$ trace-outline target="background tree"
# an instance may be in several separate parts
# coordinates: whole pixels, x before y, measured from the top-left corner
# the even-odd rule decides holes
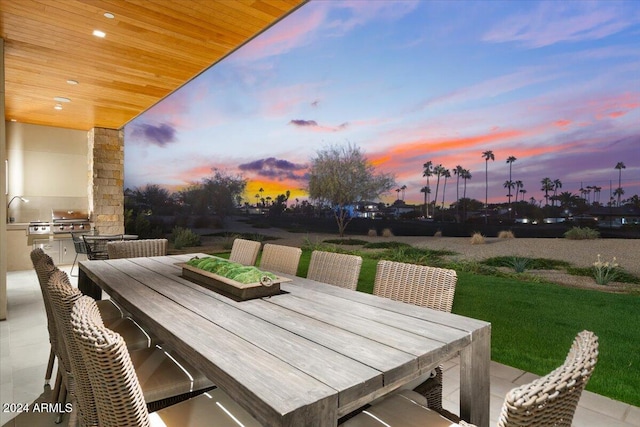
[[[207,208],[207,213],[213,214],[223,221],[235,210],[234,201],[237,196],[241,196],[244,192],[246,187],[246,181],[241,175],[233,176],[214,168],[214,173],[212,177],[205,178],[202,182],[202,194],[205,199],[204,203]]]
[[[437,176],[437,180],[436,189],[434,197],[434,209],[433,211],[435,216],[435,210],[437,203],[439,188],[440,178],[443,174],[446,169],[440,164],[438,164],[438,165],[434,167],[433,171],[436,176]]]
[[[618,188],[614,190],[613,195],[617,197],[617,206],[621,206],[621,196],[625,194],[625,192],[623,188],[622,187],[618,187]]]
[[[550,178],[546,177],[541,180],[542,185],[541,189],[545,194],[546,205],[548,205],[549,197],[549,191],[553,191],[553,182]]]
[[[466,199],[467,181],[468,180],[472,178],[472,176],[469,170],[465,169],[464,168],[461,174],[461,175],[463,179],[463,198],[465,198]],[[466,220],[466,214],[467,210],[466,208],[467,204],[463,204],[463,220]]]
[[[381,194],[389,191],[395,184],[395,177],[390,174],[376,174],[373,166],[358,147],[349,144],[345,147],[332,146],[318,151],[315,157],[311,159],[308,192],[310,198],[330,204],[332,208],[338,227],[339,234],[343,238],[345,229],[352,218],[349,213],[347,206],[360,201],[377,199]]]
[[[402,185],[400,188],[400,189],[402,192],[402,201],[406,200],[405,199],[405,192],[407,188],[407,186],[406,185]]]
[[[425,186],[420,189],[420,192],[424,193],[424,200],[425,212],[425,216],[426,218],[428,213],[427,202],[427,197],[430,192],[430,188],[427,186]]]
[[[513,156],[509,156],[506,161],[507,164],[509,164],[509,178],[508,193],[507,198],[508,196],[509,211],[511,216],[511,198],[512,196],[511,191],[514,187],[514,184],[512,178],[512,163],[516,161],[518,159],[517,158]]]
[[[427,162],[423,164],[423,177],[427,177],[427,191],[424,191],[425,197],[425,216],[429,218],[429,208],[428,210],[429,203],[429,199],[428,195],[429,195],[431,191],[430,190],[429,179],[433,174],[433,165],[432,161],[427,161]]]
[[[482,153],[482,156],[485,160],[485,225],[488,221],[488,161],[490,160],[494,161],[495,157],[493,151],[487,150]]]
[[[459,214],[459,204],[458,202],[460,198],[459,193],[459,180],[460,182],[461,175],[464,170],[464,169],[461,165],[457,165],[453,170],[453,172],[456,176],[456,208],[458,216]]]
[[[562,188],[562,182],[559,180],[561,179],[555,179],[553,182],[553,197],[554,203],[557,198],[557,193],[558,189]]]
[[[515,186],[516,191],[515,194],[515,201],[517,204],[518,198],[518,194],[520,191],[524,186],[523,181],[519,180],[516,180],[514,184]]]
[[[444,210],[445,202],[445,196],[447,179],[451,177],[451,174],[449,169],[444,169],[443,173],[442,174],[444,178],[443,191],[442,204],[442,208],[440,209]]]
[[[614,193],[617,197],[617,205],[620,206],[620,199],[624,192],[622,189],[621,184],[621,175],[622,169],[626,168],[625,164],[622,162],[618,162],[615,167],[619,172],[619,183],[618,187]]]

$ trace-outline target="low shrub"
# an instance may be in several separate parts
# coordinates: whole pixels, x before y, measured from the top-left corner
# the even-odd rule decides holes
[[[324,243],[336,244],[341,245],[348,245],[352,246],[357,245],[364,245],[368,243],[368,242],[363,240],[357,239],[347,238],[349,239],[330,239],[324,240]]]
[[[181,227],[174,227],[170,239],[173,242],[175,249],[181,249],[184,247],[200,246],[201,242],[201,239],[199,235],[195,233],[190,229],[186,229]]]
[[[512,262],[513,258],[527,259],[527,269],[544,270],[556,270],[569,268],[571,264],[566,261],[543,258],[527,258],[515,255],[517,256],[503,256],[493,257],[483,260],[482,263],[489,266],[500,267],[512,267]]]
[[[395,241],[386,241],[382,242],[370,242],[364,245],[364,248],[369,249],[389,249],[399,247],[408,247],[412,246],[408,244],[403,242]]]
[[[596,230],[586,227],[583,228],[579,227],[574,227],[564,233],[564,237],[568,239],[575,240],[589,240],[596,239],[600,237],[600,233]]]
[[[593,263],[593,276],[597,284],[602,285],[606,285],[617,278],[619,265],[616,261],[616,259],[614,256],[611,262],[607,261],[602,261],[600,254],[598,253],[596,262]]]
[[[370,237],[377,237],[377,233],[376,229],[369,229],[367,235]]]
[[[526,270],[529,263],[529,258],[519,257],[513,256],[515,257],[511,257],[510,263],[510,267],[517,273],[521,273],[525,271]]]
[[[498,237],[500,239],[511,239],[515,238],[515,237],[514,233],[510,230],[506,230],[505,232],[504,230],[499,232]]]
[[[471,238],[470,242],[472,245],[479,244],[484,244],[486,243],[485,238],[481,233],[474,233]]]
[[[389,238],[394,236],[391,230],[392,229],[386,228],[382,230],[382,237]]]

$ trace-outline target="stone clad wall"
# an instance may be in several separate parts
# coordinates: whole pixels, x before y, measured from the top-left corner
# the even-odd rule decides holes
[[[88,194],[91,217],[99,234],[124,234],[124,138],[123,131],[103,128],[94,128],[88,133],[89,155],[89,183]]]

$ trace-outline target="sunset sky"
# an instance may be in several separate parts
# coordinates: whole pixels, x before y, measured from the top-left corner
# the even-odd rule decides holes
[[[212,168],[243,175],[248,181],[246,201],[254,203],[259,187],[272,199],[290,189],[292,199],[305,197],[307,165],[319,148],[350,143],[359,146],[378,170],[395,174],[398,187],[406,185],[405,202],[421,203],[424,197],[420,190],[426,183],[421,167],[427,160],[453,170],[457,164],[472,171],[467,186],[467,196],[484,201],[486,165],[481,152],[492,149],[496,159],[488,163],[489,201],[507,201],[503,183],[510,178],[507,157],[514,156],[513,179],[523,181],[527,199],[543,200],[540,181],[545,177],[562,181],[562,190],[578,194],[580,186],[602,186],[601,201],[606,203],[618,184],[617,162],[627,165],[622,174],[623,199],[640,193],[640,1],[597,1],[339,1],[325,0],[308,3],[125,126],[125,187],[133,188],[155,183],[173,190],[212,175]],[[456,200],[456,185],[454,176],[447,182],[446,205]],[[382,198],[390,203],[398,196],[394,190]],[[431,178],[432,198],[436,181]]]

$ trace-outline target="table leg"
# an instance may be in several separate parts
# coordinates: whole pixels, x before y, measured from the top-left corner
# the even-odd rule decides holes
[[[101,300],[102,296],[102,289],[89,278],[83,270],[82,268],[79,268],[78,281],[78,288],[84,295],[88,295],[96,300]]]
[[[489,409],[490,405],[490,388],[491,332],[490,325],[473,333],[471,344],[462,350],[460,356],[460,415],[462,419],[479,427],[488,427],[490,419]]]

